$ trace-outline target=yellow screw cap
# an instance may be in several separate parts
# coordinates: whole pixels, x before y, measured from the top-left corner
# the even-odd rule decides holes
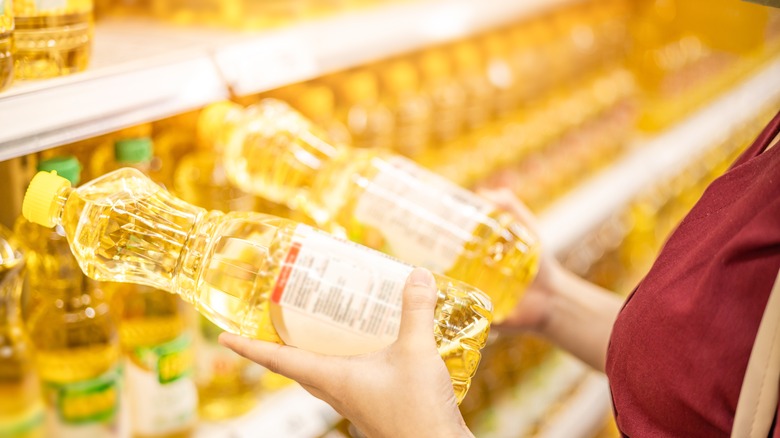
[[[57,202],[58,194],[65,188],[70,188],[71,184],[68,180],[59,176],[54,172],[38,172],[30,182],[23,201],[22,210],[23,216],[29,221],[50,228],[55,226],[57,217],[54,213],[53,208],[57,206]]]

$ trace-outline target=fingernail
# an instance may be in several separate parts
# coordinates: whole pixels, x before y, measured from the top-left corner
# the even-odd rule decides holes
[[[435,286],[435,280],[433,276],[429,270],[420,267],[414,269],[410,275],[407,280],[407,284],[421,286],[431,287]]]

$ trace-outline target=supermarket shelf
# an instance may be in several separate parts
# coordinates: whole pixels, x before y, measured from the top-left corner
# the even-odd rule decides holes
[[[326,432],[341,418],[338,413],[325,403],[313,397],[299,386],[295,385],[264,398],[253,411],[239,418],[222,422],[204,423],[199,426],[193,438],[254,438],[259,437],[312,438],[320,436]]]
[[[554,252],[559,253],[594,229],[654,182],[668,175],[673,175],[737,127],[755,117],[762,108],[780,98],[780,59],[775,59],[754,75],[687,119],[656,137],[638,140],[630,153],[613,165],[584,183],[557,201],[539,216],[540,232],[544,244]]]
[[[540,421],[576,387],[592,373],[586,365],[566,353],[556,352],[525,377],[520,385],[500,399],[493,402],[492,407],[482,421],[478,420],[472,431],[479,438],[499,438],[512,436],[520,437],[533,435],[540,425]],[[578,435],[561,436],[561,438],[570,438]]]
[[[83,73],[44,81],[20,83],[0,95],[0,161],[116,130],[125,127],[181,113],[227,97],[230,91],[237,95],[257,93],[288,84],[465,36],[504,24],[574,0],[492,0],[481,2],[469,0],[426,0],[385,5],[332,16],[264,32],[251,33],[212,29],[181,28],[148,21],[111,21],[100,23],[96,29],[92,67]]]
[[[547,419],[534,436],[536,438],[592,438],[604,424],[611,413],[611,397],[606,377],[602,374],[590,371],[576,390],[560,409],[556,411]]]

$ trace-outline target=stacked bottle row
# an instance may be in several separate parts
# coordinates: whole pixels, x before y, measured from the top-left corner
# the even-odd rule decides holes
[[[310,19],[389,2],[391,0],[328,0],[324,1],[308,0],[272,0],[268,1],[244,0],[96,0],[96,14],[100,18],[108,16],[121,17],[133,16],[150,17],[179,25],[198,25],[228,27],[238,29],[257,30],[292,24],[303,20]]]
[[[240,99],[248,105],[267,97],[283,98],[328,132],[332,139],[366,149],[393,149],[464,187],[512,187],[526,202],[537,206],[615,156],[633,128],[635,86],[631,73],[622,65],[628,40],[625,24],[630,10],[625,2],[619,0],[606,2],[584,2],[554,11],[533,20],[453,43],[279,89],[259,96]]]
[[[735,129],[678,173],[661,180],[641,194],[622,211],[618,212],[596,230],[567,252],[564,261],[565,265],[574,272],[602,286],[627,295],[648,270],[667,237],[700,197],[710,182],[723,173],[755,138],[776,112],[777,104],[764,108],[756,118]]]
[[[623,295],[628,294],[650,267],[667,236],[694,205],[709,184],[726,170],[754,139],[776,112],[777,104],[768,106],[749,122],[736,128],[700,156],[691,160],[691,165],[657,183],[641,194],[622,211],[617,212],[563,256],[563,262],[566,267],[586,279]],[[502,335],[485,348],[479,372],[472,381],[471,390],[460,407],[468,424],[477,425],[484,421],[490,422],[491,408],[495,402],[502,400],[530,379],[555,377],[534,372],[554,350],[548,343],[528,335]],[[344,436],[360,436],[354,433]]]
[[[636,3],[631,23],[633,45],[631,63],[644,92],[643,109],[639,119],[640,128],[647,131],[659,131],[679,120],[750,72],[753,68],[780,52],[780,13],[777,9],[744,2],[738,3],[722,0],[714,1],[664,1],[644,0]]]

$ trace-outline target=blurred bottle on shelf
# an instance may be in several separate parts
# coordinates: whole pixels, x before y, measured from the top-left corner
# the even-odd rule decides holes
[[[2,1],[0,4],[0,92],[10,85],[14,76],[13,37],[14,27],[14,16],[13,3],[10,1]]]
[[[418,65],[423,84],[422,89],[424,94],[430,97],[433,109],[432,138],[432,146],[438,148],[453,141],[460,136],[463,131],[466,117],[466,107],[467,97],[465,91],[453,77],[453,69],[451,61],[441,49],[430,49],[423,52],[418,59]]]
[[[309,15],[310,11],[308,7],[310,2],[306,0],[241,0],[241,20],[235,24],[235,26],[249,29],[262,29],[276,27],[293,23],[302,19]],[[327,1],[322,1],[324,7]]]
[[[301,89],[297,89],[295,96],[290,96],[290,100],[296,108],[319,127],[326,132],[329,137],[339,144],[352,144],[352,140],[349,131],[343,123],[336,118],[335,113],[335,97],[331,89],[327,86],[314,83],[307,85]]]
[[[343,74],[338,77],[337,88],[337,110],[338,118],[347,126],[352,138],[352,145],[358,148],[373,149],[388,149],[392,147],[394,122],[393,115],[389,108],[379,100],[379,94],[377,77],[367,69],[363,69]]]
[[[493,110],[497,117],[507,117],[518,109],[520,100],[520,81],[510,58],[510,48],[508,35],[505,30],[495,31],[483,36],[480,40],[482,51],[484,52],[485,68],[488,80],[493,89],[494,95],[493,99],[494,103]]]
[[[14,54],[15,76],[19,79],[39,79],[71,74],[85,70],[89,64],[92,48],[93,26],[93,0],[55,0],[51,1],[29,0],[13,0],[15,26],[14,35]]]
[[[129,151],[130,147],[124,149],[116,146],[122,142],[138,140],[142,143],[147,142],[149,145],[141,145],[141,148],[151,148],[152,125],[148,123],[142,124],[122,129],[118,131],[102,136],[98,141],[87,141],[83,153],[88,156],[87,167],[82,173],[85,178],[95,178],[106,173],[119,168],[116,160],[118,153],[122,153],[122,150]],[[65,149],[69,152],[74,153],[73,149],[79,149],[78,144],[75,144]]]
[[[35,372],[33,353],[21,317],[21,299],[24,276],[25,262],[21,247],[17,243],[9,230],[0,224],[0,352],[0,399],[0,436],[12,438],[44,438],[44,413],[40,390],[40,383]]]
[[[197,411],[197,391],[192,377],[193,363],[193,349],[191,336],[181,303],[178,297],[164,291],[146,286],[124,283],[102,283],[101,287],[111,299],[112,308],[119,320],[119,332],[124,358],[124,371],[129,403],[133,436],[141,438],[175,438],[188,436],[194,427]],[[114,168],[133,167],[149,175],[154,157],[153,146],[149,137],[116,140],[115,147]]]
[[[25,215],[43,226],[63,226],[81,267],[97,280],[134,282],[178,294],[224,330],[254,338],[283,343],[319,353],[349,355],[367,353],[391,344],[397,335],[403,286],[413,268],[387,256],[290,220],[258,213],[206,211],[176,198],[134,169],[120,169],[75,190],[65,178],[41,171],[31,180],[22,209]],[[475,288],[443,276],[437,276],[440,298],[434,330],[441,355],[450,371],[457,399],[463,399],[479,361],[479,350],[484,346],[492,319],[490,299]],[[322,307],[322,299],[335,299],[342,303]],[[90,221],[90,232],[79,225]],[[354,277],[356,271],[367,275]],[[312,264],[322,267],[312,271]]]
[[[248,108],[225,102],[206,107],[199,128],[224,151],[228,178],[243,190],[267,197],[294,210],[303,210],[319,225],[346,234],[351,240],[383,250],[410,263],[423,266],[476,285],[492,294],[497,319],[501,319],[514,307],[523,289],[534,277],[538,264],[538,240],[526,227],[485,200],[426,170],[403,157],[386,152],[353,148],[331,142],[325,134],[300,114],[281,101],[268,99]]]
[[[468,130],[473,131],[484,127],[493,116],[494,100],[497,95],[488,77],[484,59],[475,42],[469,40],[456,43],[451,49],[451,55],[453,60],[455,77],[465,93],[466,98],[465,105],[465,125]]]
[[[199,413],[203,419],[214,421],[238,416],[249,411],[256,405],[260,387],[260,380],[265,371],[262,367],[237,355],[228,349],[218,344],[217,337],[222,330],[204,317],[198,316],[195,323],[195,379],[198,391]],[[184,200],[198,206],[212,210],[231,211],[253,211],[260,206],[260,200],[229,185],[221,156],[214,151],[212,146],[206,139],[198,139],[196,143],[196,149],[181,158],[174,172],[174,191]]]
[[[393,147],[396,152],[411,158],[417,157],[429,147],[433,118],[433,109],[430,99],[421,91],[418,74],[411,62],[404,60],[395,60],[377,67],[381,77],[384,100],[393,113],[395,123]]]
[[[41,380],[46,413],[46,436],[76,436],[107,437],[124,436],[129,426],[125,418],[120,351],[117,323],[103,291],[98,284],[84,275],[70,249],[63,227],[46,228],[20,218],[16,225],[15,234],[21,238],[28,251],[29,268],[28,277],[32,306],[28,326],[30,340],[35,350],[36,369]],[[80,164],[72,157],[62,157],[41,161],[39,170],[54,171],[77,184],[80,177]]]

